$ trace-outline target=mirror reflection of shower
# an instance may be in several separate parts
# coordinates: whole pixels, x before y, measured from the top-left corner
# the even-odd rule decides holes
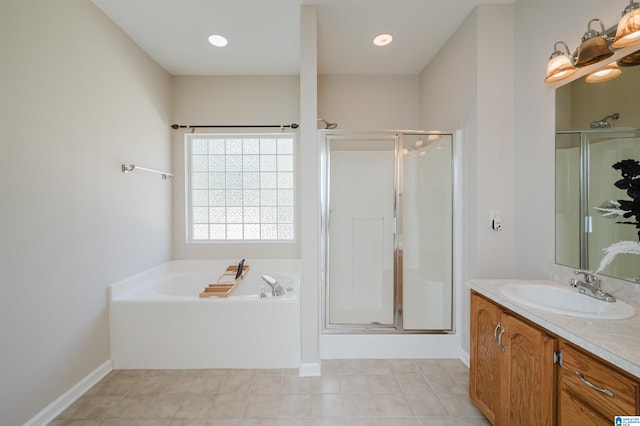
[[[338,127],[337,123],[335,123],[329,122],[321,118],[316,119],[318,120],[316,121],[321,122],[325,125],[324,129],[334,129]]]

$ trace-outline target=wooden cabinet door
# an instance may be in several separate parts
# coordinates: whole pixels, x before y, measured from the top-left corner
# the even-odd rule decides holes
[[[503,401],[500,408],[500,425],[553,425],[555,421],[555,371],[553,357],[556,344],[556,340],[542,331],[508,314],[503,314],[501,318],[504,331],[500,340],[504,350],[502,361],[501,384]]]
[[[471,307],[470,312],[470,378],[469,391],[470,397],[479,409],[493,425],[497,425],[497,418],[501,400],[500,387],[500,364],[503,353],[499,346],[495,337],[499,331],[501,311],[497,306],[472,292],[470,302]]]

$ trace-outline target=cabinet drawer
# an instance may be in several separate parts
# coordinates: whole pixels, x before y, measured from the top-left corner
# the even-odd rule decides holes
[[[638,384],[625,376],[618,373],[599,361],[570,346],[565,344],[562,353],[561,383],[566,389],[579,397],[606,417],[611,419],[618,415],[635,415],[638,396]]]

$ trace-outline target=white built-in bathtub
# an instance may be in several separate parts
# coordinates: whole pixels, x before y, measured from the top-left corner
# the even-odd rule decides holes
[[[216,282],[227,266],[236,264],[238,260],[193,260],[173,261],[110,286],[110,321],[111,357],[115,369],[188,369],[211,368],[298,368],[300,361],[300,313],[298,297],[299,260],[248,260],[244,263],[250,267],[234,291],[227,297],[200,298],[199,295],[208,284]],[[271,288],[259,277],[263,274],[271,275],[279,281],[283,288],[292,287],[284,296],[271,297]],[[258,297],[263,286],[268,296],[263,298]]]

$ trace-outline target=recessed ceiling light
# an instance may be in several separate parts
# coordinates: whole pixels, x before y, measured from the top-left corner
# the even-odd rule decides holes
[[[208,41],[214,46],[219,47],[223,47],[227,45],[228,44],[228,40],[223,36],[215,34],[208,36]]]
[[[377,46],[385,46],[389,44],[393,41],[393,36],[390,34],[380,34],[373,39],[373,44]]]

